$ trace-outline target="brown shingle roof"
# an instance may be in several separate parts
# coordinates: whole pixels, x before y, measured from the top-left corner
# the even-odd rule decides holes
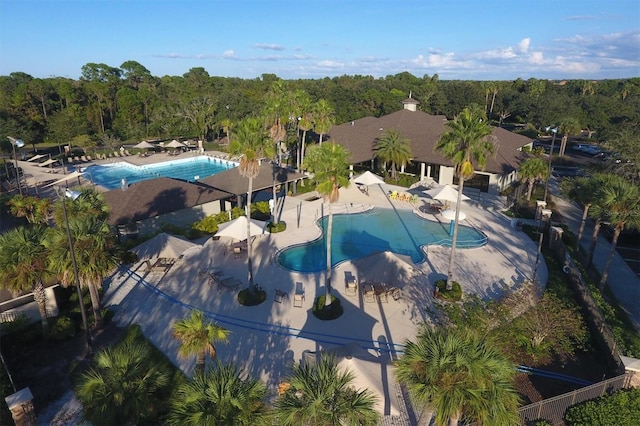
[[[162,177],[140,182],[131,185],[124,191],[120,189],[111,190],[103,193],[105,200],[111,209],[109,224],[113,226],[125,224],[151,217],[165,214],[228,197],[231,195],[225,192],[198,184],[190,183],[175,179]]]
[[[239,168],[235,167],[198,181],[203,184],[235,195],[246,194],[248,191],[249,180],[240,175]],[[272,171],[272,164],[264,160],[260,167],[259,175],[253,179],[253,192],[272,187],[273,180]],[[281,184],[286,182],[290,182],[304,177],[306,175],[287,169],[279,168],[276,175],[276,181]]]
[[[447,129],[445,125],[447,118],[442,115],[432,115],[419,111],[410,111],[404,109],[379,118],[367,117],[344,124],[333,126],[328,134],[328,141],[333,141],[342,145],[351,152],[351,160],[354,164],[369,161],[373,158],[375,144],[380,136],[386,129],[397,129],[401,135],[409,139],[414,157],[414,161],[451,166],[451,161],[442,156],[439,152],[434,152],[434,148],[441,134]],[[532,141],[528,137],[513,133],[501,128],[493,128],[493,135],[499,139],[499,148],[496,157],[488,159],[485,171],[501,174],[515,169],[518,165],[522,154],[518,149]]]

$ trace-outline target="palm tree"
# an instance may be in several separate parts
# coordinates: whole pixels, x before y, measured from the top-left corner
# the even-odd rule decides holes
[[[51,200],[48,198],[42,198],[19,195],[14,195],[7,203],[11,214],[17,217],[25,217],[30,224],[46,224],[48,219],[51,207]]]
[[[638,186],[617,175],[616,177],[603,187],[601,192],[602,198],[601,202],[606,208],[606,215],[608,222],[614,225],[614,230],[609,255],[601,276],[599,287],[603,292],[608,276],[608,272],[614,256],[618,239],[621,232],[627,227],[631,228],[640,226],[640,191]]]
[[[567,179],[563,179],[560,184],[561,190],[570,198],[583,206],[583,212],[577,237],[575,243],[574,250],[578,250],[584,231],[588,217],[590,206],[597,201],[597,192],[602,186],[605,179],[603,174],[597,174],[589,177],[579,177]]]
[[[286,140],[287,134],[285,124],[286,121],[285,114],[287,103],[286,93],[283,81],[277,81],[272,84],[269,91],[265,96],[263,114],[265,118],[265,123],[269,136],[273,142],[274,148],[274,159],[272,167],[272,194],[273,200],[272,221],[274,224],[278,222],[278,217],[275,213],[278,205],[278,201],[276,187],[276,175],[282,162],[282,142]]]
[[[616,181],[625,179],[621,177],[610,173],[608,174],[599,174],[594,177],[594,190],[593,201],[587,214],[595,220],[590,243],[584,264],[588,269],[592,264],[599,234],[602,224],[606,222],[609,211],[609,206],[604,201],[604,194],[605,188],[609,188],[622,185],[624,184]]]
[[[105,276],[118,265],[118,260],[115,254],[115,241],[106,220],[100,220],[98,216],[82,214],[74,217],[69,217],[68,222],[52,228],[48,228],[45,243],[49,251],[49,268],[59,276],[63,286],[73,285],[75,277],[74,263],[71,255],[66,226],[71,235],[78,273],[78,278],[82,287],[88,288],[90,294],[95,325],[99,329],[102,325],[99,291]]]
[[[481,110],[476,106],[465,108],[454,120],[445,124],[451,129],[442,134],[435,148],[452,161],[455,167],[455,173],[458,178],[458,196],[457,200],[447,280],[447,288],[451,288],[455,261],[455,253],[458,231],[459,215],[464,183],[465,179],[472,177],[474,173],[474,161],[483,169],[485,166],[488,155],[494,154],[498,148],[491,136],[492,130]]]
[[[216,357],[216,348],[213,342],[227,342],[231,332],[223,327],[206,321],[203,312],[194,310],[189,317],[182,320],[174,324],[173,329],[173,336],[181,342],[181,345],[178,352],[179,357],[187,358],[196,355],[196,372],[204,372],[206,357],[208,354],[213,361]]]
[[[41,317],[42,330],[45,337],[48,333],[48,322],[46,312],[46,299],[44,282],[50,275],[47,266],[47,250],[44,244],[44,229],[39,226],[19,227],[0,234],[0,288],[6,289],[15,292],[32,291]]]
[[[499,352],[488,345],[482,337],[462,329],[446,328],[429,329],[425,328],[419,332],[415,342],[411,341],[406,342],[405,352],[396,365],[396,375],[399,382],[407,386],[415,401],[423,405],[426,413],[425,424],[429,424],[434,412],[436,426],[457,425],[461,419],[479,424],[504,425],[519,424],[518,412],[519,400],[518,394],[514,387],[515,370],[513,365]]]
[[[314,174],[311,180],[315,183],[317,192],[323,196],[324,201],[328,203],[328,220],[326,232],[326,247],[327,265],[325,289],[326,287],[325,308],[331,304],[331,272],[332,268],[331,257],[331,246],[333,219],[331,204],[339,200],[339,187],[348,187],[350,183],[348,176],[349,158],[350,154],[344,147],[333,142],[312,146],[309,150],[306,161],[305,168]]]
[[[374,151],[374,156],[380,158],[384,162],[391,162],[391,175],[392,179],[397,180],[396,173],[396,165],[400,165],[402,167],[413,158],[413,154],[412,153],[409,139],[402,137],[398,130],[394,129],[390,129],[385,131],[377,141]]]
[[[536,182],[546,178],[548,174],[548,165],[542,158],[536,157],[531,157],[524,161],[521,166],[519,172],[520,178],[527,183],[527,201],[530,201],[534,186]]]
[[[196,374],[192,380],[181,385],[172,399],[170,413],[166,424],[173,425],[205,426],[212,425],[244,425],[248,426],[263,423],[266,418],[266,407],[264,400],[267,394],[266,386],[261,382],[251,377],[247,377],[232,364],[224,365],[217,363],[216,367],[203,374]]]
[[[260,162],[262,158],[269,157],[272,150],[268,141],[267,135],[263,128],[261,119],[250,117],[240,122],[234,139],[230,147],[233,153],[242,155],[239,167],[239,171],[241,176],[248,178],[249,182],[247,196],[247,249],[249,290],[253,295],[255,291],[252,263],[252,242],[250,232],[251,201],[253,193],[253,179],[258,176],[260,169]]]
[[[573,118],[566,118],[560,126],[560,131],[563,135],[561,140],[561,144],[559,154],[560,157],[564,156],[568,140],[571,135],[578,134],[582,131],[582,128],[577,120]]]
[[[308,131],[313,129],[314,121],[314,110],[309,96],[304,90],[297,90],[294,96],[296,99],[299,115],[298,125],[298,129],[302,131],[301,141],[299,153],[299,164],[304,164],[306,136]]]
[[[301,365],[296,364],[288,381],[288,385],[277,399],[274,406],[277,423],[283,425],[306,425],[321,426],[344,425],[376,425],[379,421],[379,417],[374,407],[376,400],[375,396],[368,390],[356,390],[353,386],[354,374],[350,372],[340,371],[332,357],[322,357],[316,365],[305,364]]]
[[[320,99],[314,106],[314,126],[315,130],[319,135],[319,144],[322,144],[324,135],[331,129],[335,122],[334,116],[334,112],[328,102],[324,99]]]
[[[76,393],[83,405],[85,414],[92,424],[101,425],[112,425],[116,424],[129,425],[145,423],[154,418],[157,414],[154,409],[157,405],[157,392],[165,389],[169,384],[169,373],[155,364],[149,362],[151,354],[148,347],[137,343],[129,342],[121,345],[105,349],[97,353],[95,357],[95,366],[81,376]]]

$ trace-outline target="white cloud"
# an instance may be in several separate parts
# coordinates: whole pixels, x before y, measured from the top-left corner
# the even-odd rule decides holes
[[[261,49],[269,50],[282,51],[286,49],[282,46],[274,44],[257,43],[253,45],[253,47]]]
[[[226,50],[223,54],[223,58],[226,59],[233,59],[235,58],[235,54],[234,50]]]
[[[544,57],[543,52],[537,51],[536,52],[532,52],[529,56],[529,62],[536,65],[540,65],[544,64],[545,60]]]
[[[530,38],[525,38],[518,43],[518,48],[519,52],[523,53],[527,53],[529,49],[531,40]]]

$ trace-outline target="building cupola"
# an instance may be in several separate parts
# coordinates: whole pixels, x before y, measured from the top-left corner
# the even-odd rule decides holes
[[[421,104],[420,103],[420,102],[412,98],[412,93],[410,92],[408,98],[402,101],[404,111],[405,110],[407,110],[415,112],[417,109],[417,105]]]

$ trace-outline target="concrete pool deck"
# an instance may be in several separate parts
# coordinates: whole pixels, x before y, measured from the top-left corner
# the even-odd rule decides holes
[[[322,213],[322,199],[312,200],[313,193],[298,197],[287,197],[281,219],[288,224],[285,232],[257,237],[253,245],[253,262],[255,282],[267,291],[267,301],[255,307],[240,306],[236,300],[238,289],[220,291],[199,274],[201,269],[215,268],[242,281],[245,287],[248,281],[246,254],[237,258],[226,250],[229,241],[208,239],[200,248],[191,249],[165,273],[145,273],[142,263],[120,269],[106,280],[103,302],[117,311],[114,319],[118,325],[138,324],[146,336],[176,365],[189,376],[192,372],[195,360],[177,358],[178,343],[172,336],[173,324],[189,315],[191,309],[203,310],[213,320],[232,331],[229,344],[216,344],[219,359],[224,362],[235,362],[248,373],[263,380],[273,393],[289,372],[292,362],[300,362],[306,353],[333,349],[342,346],[355,344],[384,366],[399,355],[406,340],[414,338],[421,323],[436,325],[441,317],[437,302],[433,300],[434,282],[446,276],[450,248],[428,246],[425,262],[411,265],[401,256],[383,258],[398,275],[387,284],[402,288],[400,300],[366,302],[360,291],[355,295],[345,294],[345,277],[348,272],[362,282],[376,279],[370,266],[358,261],[346,261],[332,269],[332,289],[341,299],[345,314],[335,321],[320,321],[310,313],[315,296],[324,292],[325,273],[299,273],[286,270],[275,262],[274,253],[288,246],[312,240],[321,235],[315,223]],[[472,293],[484,298],[496,298],[508,289],[516,289],[533,276],[537,246],[526,234],[511,227],[511,220],[500,213],[502,200],[498,198],[486,198],[483,203],[465,202],[462,209],[468,215],[463,224],[472,226],[487,235],[489,241],[483,248],[457,249],[455,279],[460,282],[465,293]],[[419,197],[418,205],[387,198],[389,190],[407,190],[384,184],[371,186],[366,196],[353,185],[341,190],[339,201],[331,206],[334,213],[355,213],[374,207],[413,209],[428,201],[426,194]],[[385,393],[384,399],[393,402],[400,399],[393,377],[382,370],[380,376]],[[301,307],[293,307],[294,292],[299,285],[305,288],[305,299]],[[542,261],[537,272],[538,281],[545,284],[547,277],[546,265]],[[408,424],[406,409],[393,420],[393,424]],[[276,289],[289,295],[279,303],[274,299]],[[428,220],[443,220],[438,215],[426,214]]]

